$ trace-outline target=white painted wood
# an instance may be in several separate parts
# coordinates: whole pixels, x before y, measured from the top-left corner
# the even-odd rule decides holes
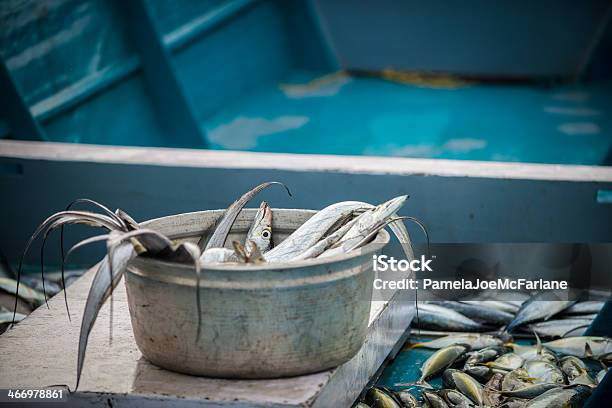
[[[270,169],[304,171],[320,171],[377,174],[446,176],[451,177],[477,177],[515,179],[584,181],[612,182],[612,167],[594,166],[516,163],[458,160],[424,159],[389,157],[325,155],[247,152],[145,147],[106,146],[47,142],[0,141],[0,157],[43,160],[156,165],[207,168],[248,169]]]
[[[271,380],[230,380],[196,377],[175,373],[158,368],[143,359],[133,339],[124,284],[114,294],[113,339],[109,345],[109,301],[105,304],[91,333],[84,370],[78,393],[70,398],[68,405],[80,406],[147,407],[167,406],[170,401],[176,407],[337,407],[350,406],[404,333],[412,318],[411,302],[394,297],[390,302],[373,302],[369,332],[365,344],[353,359],[336,369],[304,376]],[[69,300],[72,314],[72,322],[68,322],[61,293],[49,301],[50,309],[42,306],[14,328],[0,336],[0,388],[38,388],[64,383],[73,388],[75,383],[77,345],[81,316],[89,286],[93,277],[93,269],[68,289]]]

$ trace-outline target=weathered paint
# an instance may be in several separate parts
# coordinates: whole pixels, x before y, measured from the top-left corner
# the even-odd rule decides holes
[[[3,200],[1,208],[5,221],[0,238],[0,246],[11,260],[17,260],[28,236],[47,215],[62,209],[76,197],[88,197],[98,200],[113,208],[121,207],[140,220],[176,213],[212,209],[225,208],[235,200],[238,192],[245,191],[264,181],[275,180],[283,182],[291,188],[294,197],[288,197],[282,190],[270,189],[261,196],[274,207],[318,209],[342,200],[358,200],[375,203],[403,194],[411,195],[400,215],[414,215],[427,224],[433,242],[611,242],[612,206],[597,202],[597,190],[612,189],[612,169],[604,167],[537,165],[417,159],[274,154],[173,149],[85,146],[81,145],[0,141],[0,163],[20,166],[22,171],[0,175],[0,190],[10,192],[13,199]],[[50,263],[58,260],[55,243],[47,245]],[[74,240],[84,230],[76,226],[69,229]],[[80,261],[91,259],[91,253],[84,249]],[[413,236],[417,242],[422,235],[415,230]],[[36,263],[34,247],[30,261]]]

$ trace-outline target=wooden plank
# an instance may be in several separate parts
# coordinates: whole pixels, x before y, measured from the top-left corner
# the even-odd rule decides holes
[[[612,182],[612,167],[501,162],[363,156],[324,155],[204,150],[199,149],[113,146],[47,142],[43,144],[35,142],[19,141],[0,141],[0,157],[9,157],[27,159],[39,159],[57,161],[84,161],[88,162],[167,166],[178,166],[202,168],[247,169],[268,169],[302,171],[344,172],[362,174],[415,175],[421,176],[474,177],[537,180],[548,180],[594,182]]]
[[[337,407],[350,406],[404,333],[412,318],[413,310],[410,303],[398,297],[407,295],[399,293],[390,302],[378,301],[372,304],[370,328],[365,344],[357,355],[347,363],[333,370],[298,377],[269,380],[232,380],[197,377],[166,371],[147,362],[141,355],[133,339],[124,284],[120,285],[114,296],[113,337],[109,344],[109,301],[105,304],[92,331],[80,387],[76,394],[70,395],[69,405],[79,406],[152,407],[168,403],[183,407]],[[93,269],[68,289],[69,299],[73,320],[69,322],[64,309],[62,293],[50,300],[50,310],[42,306],[17,326],[0,337],[0,358],[3,367],[0,371],[0,388],[37,388],[64,383],[74,388],[75,380],[77,343],[80,321],[88,288],[93,277]]]

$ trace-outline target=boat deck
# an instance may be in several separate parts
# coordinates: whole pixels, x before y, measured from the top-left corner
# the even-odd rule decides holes
[[[109,301],[105,304],[91,333],[85,365],[78,392],[69,396],[69,406],[127,406],[150,407],[172,402],[173,406],[200,407],[329,407],[350,406],[374,375],[395,346],[402,343],[413,312],[411,303],[399,300],[400,292],[389,302],[373,302],[369,330],[365,344],[354,358],[336,369],[298,377],[268,380],[232,380],[197,377],[171,372],[152,365],[142,357],[133,339],[125,288],[122,283],[114,294],[112,343],[109,343]],[[0,357],[4,366],[0,372],[0,388],[22,388],[35,389],[64,383],[73,388],[75,383],[76,357],[80,322],[88,288],[93,277],[93,268],[68,289],[72,318],[72,323],[68,320],[61,293],[49,301],[50,309],[42,306],[17,326],[0,337]]]

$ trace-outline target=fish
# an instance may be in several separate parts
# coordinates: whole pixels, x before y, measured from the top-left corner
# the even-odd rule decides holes
[[[374,386],[369,389],[366,393],[365,400],[366,404],[372,408],[402,408],[402,403],[394,396],[392,392],[383,387]]]
[[[506,343],[505,346],[510,347],[513,351],[515,353],[522,357],[525,361],[536,360],[544,360],[550,362],[557,362],[557,357],[552,351],[541,345],[522,345],[515,343]]]
[[[580,329],[584,332],[592,322],[592,319],[575,318],[569,319],[558,319],[535,323],[528,325],[529,330],[536,333],[541,336],[552,337],[565,337],[570,333]]]
[[[563,312],[563,315],[574,315],[597,314],[602,309],[605,304],[605,301],[585,301],[579,302],[574,304],[568,308]]]
[[[583,358],[588,357],[592,357],[597,358],[608,353],[612,353],[612,339],[606,337],[586,336],[581,336],[577,337],[569,337],[544,343],[542,345],[557,353]]]
[[[407,194],[387,201],[365,212],[357,217],[357,220],[338,242],[334,247],[327,250],[320,255],[319,258],[331,256],[349,252],[359,247],[369,240],[372,235],[376,233],[387,224],[388,219],[400,209],[408,198]]]
[[[456,386],[454,379],[454,374],[457,373],[461,372],[460,370],[449,368],[442,373],[442,380],[445,387],[453,389],[457,387]]]
[[[362,402],[358,402],[354,407],[355,408],[371,408],[370,406]]]
[[[527,372],[530,377],[535,379],[535,383],[547,383],[561,385],[565,385],[564,373],[555,365],[546,361],[536,360],[526,361],[523,367]]]
[[[208,264],[233,262],[235,263],[239,262],[239,257],[233,249],[225,248],[210,248],[204,251],[203,251],[200,257],[200,262]]]
[[[592,391],[590,387],[582,385],[578,385],[570,387],[552,389],[543,393],[539,396],[534,398],[525,405],[526,408],[567,408],[582,407],[584,403],[592,393]]]
[[[562,388],[558,385],[550,383],[541,383],[537,384],[527,384],[522,387],[511,390],[510,391],[502,390],[501,394],[506,397],[513,397],[523,399],[530,399],[535,398],[550,390],[554,389],[558,389]]]
[[[523,366],[525,359],[519,355],[513,352],[511,352],[502,355],[495,360],[490,362],[484,363],[487,367],[494,369],[506,371],[510,371],[514,370]]]
[[[559,366],[563,372],[566,376],[570,384],[574,384],[595,385],[596,381],[590,376],[586,365],[582,360],[576,357],[572,356],[564,356],[559,362]]]
[[[509,312],[496,309],[475,304],[452,301],[438,301],[432,303],[458,312],[467,317],[478,320],[485,321],[483,322],[499,325],[504,325],[509,323],[514,319],[514,314]]]
[[[426,384],[425,381],[430,378],[446,369],[452,365],[469,350],[469,346],[461,344],[456,344],[438,350],[431,355],[425,362],[421,368],[421,376],[417,382],[417,384]]]
[[[528,400],[516,398],[510,397],[512,398],[507,398],[500,406],[499,404],[499,408],[524,408]]]
[[[502,355],[510,352],[509,348],[502,346],[490,346],[479,350],[470,352],[466,360],[466,364],[480,364],[489,362],[494,360]],[[469,344],[468,342],[463,344]],[[474,350],[474,348],[471,349]]]
[[[314,245],[305,251],[290,260],[291,262],[302,260],[315,258],[320,255],[327,249],[338,242],[358,220],[358,218],[354,218],[335,231],[319,241]]]
[[[576,303],[576,300],[545,300],[549,294],[544,292],[541,292],[533,297],[523,304],[512,321],[506,326],[505,331],[510,333],[515,327],[539,320],[547,320],[551,317],[563,311]]]
[[[530,376],[528,371],[524,368],[518,368],[505,375],[502,381],[502,395],[507,397],[524,398],[533,398],[551,389],[560,387],[559,385],[552,383],[537,383],[538,379]]]
[[[489,300],[463,300],[458,302],[461,303],[475,305],[479,307],[492,308],[501,311],[509,313],[516,313],[520,308],[515,304],[508,302]]]
[[[399,399],[402,403],[404,408],[416,408],[420,406],[419,402],[415,396],[410,393],[410,392],[405,390],[401,390],[401,391],[396,392],[396,394]]]
[[[460,392],[456,390],[452,389],[441,389],[438,393],[445,401],[449,406],[454,407],[458,407],[465,408],[472,406],[473,404],[471,400]]]
[[[420,328],[439,330],[470,331],[482,331],[486,330],[486,326],[460,314],[460,313],[454,311],[443,307],[431,304],[424,303],[419,305],[419,314],[416,323]]]
[[[608,372],[608,368],[604,368],[598,372],[596,376],[596,380],[598,384],[601,383]]]
[[[482,385],[468,374],[458,371],[460,372],[454,372],[452,375],[456,388],[463,394],[471,400],[480,407],[484,406],[484,389]]]
[[[250,255],[252,251],[250,251],[246,245],[247,241],[253,241],[262,254],[269,250],[272,244],[272,219],[273,215],[270,207],[266,201],[263,201],[260,206],[248,231],[245,241],[245,249],[247,249],[247,255]]]
[[[503,342],[502,340],[492,335],[472,333],[468,333],[464,334],[450,335],[426,342],[421,342],[411,345],[412,348],[420,348],[437,349],[449,346],[455,344],[465,344],[469,345],[471,350],[478,350],[495,346],[501,346]]]
[[[306,251],[315,244],[328,233],[330,228],[336,224],[338,220],[344,220],[357,211],[362,211],[374,208],[371,204],[357,201],[344,201],[326,207],[315,214],[305,222],[282,242],[263,255],[267,262],[280,262],[287,261],[296,257]]]
[[[291,192],[283,183],[275,181],[262,183],[245,193],[228,207],[218,222],[212,234],[206,242],[207,235],[206,233],[201,236],[198,242],[199,249],[203,251],[212,248],[219,248],[224,247],[227,237],[235,221],[243,207],[257,194],[266,188],[272,185],[279,185],[284,187],[290,197],[292,196]]]
[[[479,365],[469,364],[466,363],[463,368],[463,371],[476,379],[481,382],[484,383],[490,380],[493,375],[495,374],[495,370],[483,365]]]
[[[448,404],[446,402],[441,396],[434,392],[425,390],[423,393],[424,400],[428,403],[431,408],[448,408]]]

